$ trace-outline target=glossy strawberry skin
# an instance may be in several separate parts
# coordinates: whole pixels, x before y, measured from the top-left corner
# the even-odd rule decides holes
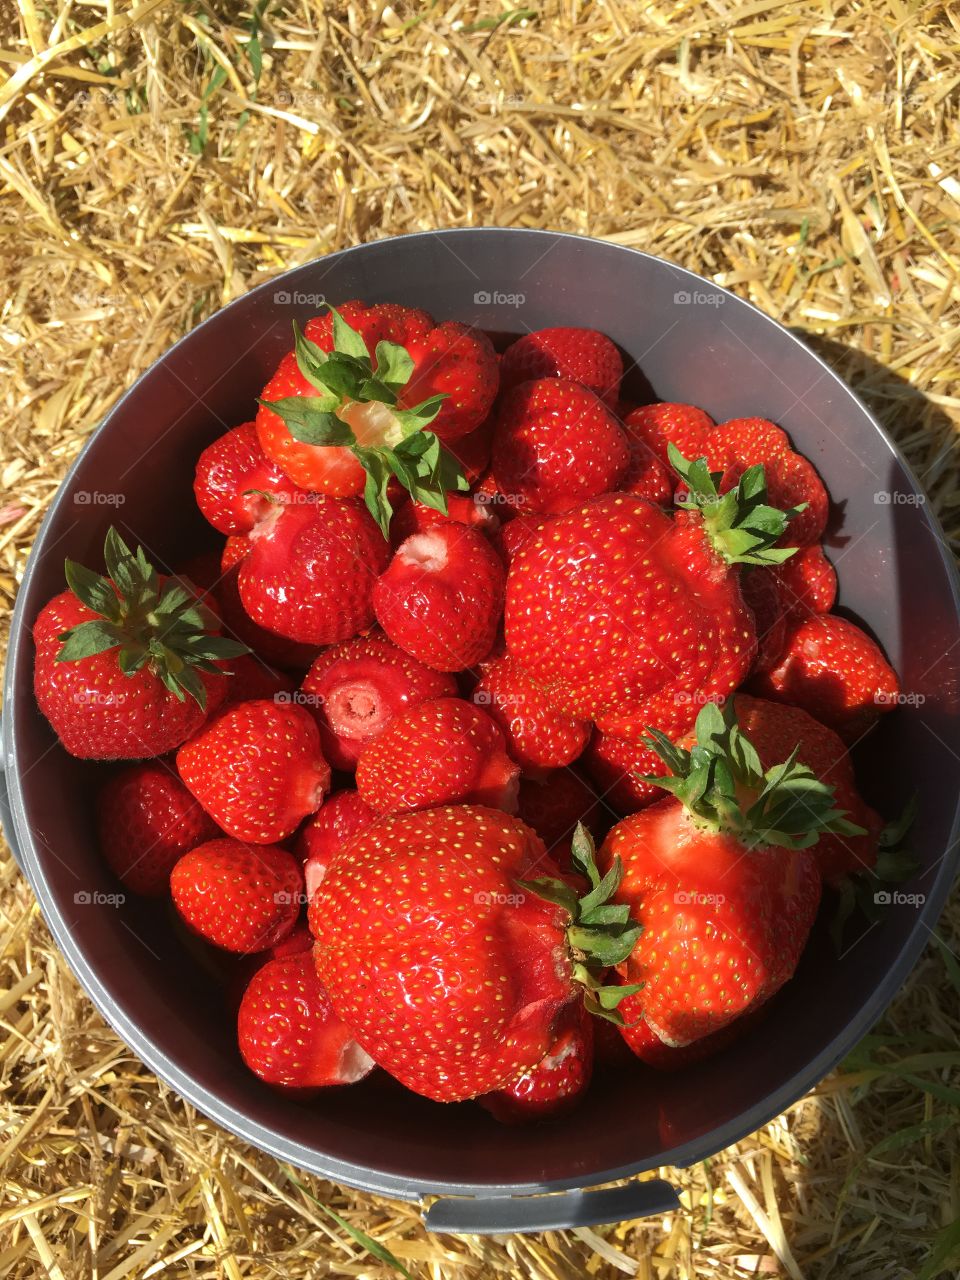
[[[581,1000],[575,999],[558,1015],[554,1041],[544,1058],[505,1087],[479,1099],[482,1106],[502,1123],[510,1125],[528,1123],[565,1114],[574,1108],[589,1088],[592,1074],[595,1018],[585,1010]]]
[[[375,739],[397,713],[431,698],[456,695],[457,687],[452,675],[436,671],[420,662],[380,633],[371,633],[328,648],[316,658],[303,682],[303,691],[314,706],[325,756],[335,769],[353,771],[364,747]]]
[[[566,379],[550,378],[521,384],[508,393],[501,402],[493,441],[492,466],[499,490],[516,503],[519,511],[550,515],[573,509],[588,499],[618,488],[630,466],[630,450],[626,435],[609,409],[590,391]]]
[[[452,522],[472,527],[482,533],[491,534],[499,527],[500,522],[491,504],[476,494],[447,494],[447,515],[421,503],[410,500],[402,502],[396,509],[390,525],[390,543],[395,549],[407,538],[448,522]]]
[[[557,708],[582,719],[625,716],[645,724],[649,699],[724,697],[743,680],[756,652],[752,616],[742,600],[737,574],[712,551],[694,512],[672,518],[645,500],[621,493],[596,499],[574,512],[554,518],[528,540],[511,564],[506,593],[505,633],[508,652],[529,672]],[[618,725],[603,723],[604,730],[622,733]]]
[[[757,1014],[746,1014],[716,1031],[686,1045],[678,1047],[666,1044],[653,1032],[642,1016],[642,1001],[640,995],[632,995],[624,998],[618,1007],[626,1023],[619,1033],[623,1042],[635,1056],[649,1066],[661,1071],[677,1071],[716,1054],[738,1039],[753,1025]]]
[[[356,790],[343,790],[329,796],[313,817],[308,820],[297,838],[296,853],[303,861],[307,896],[309,900],[322,879],[331,860],[347,848],[352,841],[376,822],[380,815],[364,801]]]
[[[351,499],[339,501],[320,497],[313,503],[277,508],[273,519],[262,522],[252,535],[253,547],[238,568],[238,588],[244,608],[257,624],[299,643],[319,646],[336,643],[368,628],[373,620],[372,596],[375,580],[387,565],[389,546],[361,501]]]
[[[524,382],[549,378],[569,380],[582,385],[611,407],[616,407],[623,370],[622,359],[616,345],[605,335],[595,330],[569,327],[555,327],[528,333],[510,345],[503,354],[500,365],[501,389],[506,390]]]
[[[550,872],[541,840],[516,819],[481,807],[438,808],[385,819],[356,840],[345,854],[333,861],[309,908],[318,973],[335,1009],[374,1060],[411,1089],[439,1101],[463,1100],[496,1090],[542,1059],[552,1043],[555,1017],[572,996],[572,977],[564,930],[565,912],[518,887],[518,879]]]
[[[271,501],[296,501],[304,492],[262,451],[254,422],[250,422],[226,432],[203,451],[198,459],[194,481],[194,493],[201,512],[212,526],[227,535],[247,535],[269,510]]]
[[[475,665],[491,652],[502,608],[505,576],[501,561],[484,536],[470,527],[449,522],[408,539],[400,546],[373,590],[373,601],[376,617],[388,637],[413,657],[437,671],[456,672]]]
[[[557,768],[569,764],[581,754],[589,738],[590,730],[587,723],[554,711],[544,693],[518,664],[504,654],[482,663],[480,677],[472,698],[501,727],[511,756],[524,770]]]
[[[675,1047],[689,1044],[715,1032],[766,1001],[792,976],[814,921],[820,897],[820,876],[811,851],[763,847],[747,851],[733,835],[709,833],[691,823],[679,802],[670,797],[624,819],[609,835],[598,858],[605,869],[619,856],[625,873],[617,897],[631,906],[631,913],[643,926],[643,932],[623,970],[626,981],[644,983],[639,1002],[644,1018],[658,1038]]]
[[[713,419],[703,410],[691,405],[675,403],[658,403],[634,408],[623,414],[624,426],[632,437],[644,443],[658,460],[671,472],[668,453],[668,444],[673,443],[684,457],[691,460],[703,456],[707,435],[714,425]]]
[[[755,630],[757,638],[757,654],[753,667],[754,671],[769,670],[776,662],[782,651],[787,632],[787,624],[782,595],[778,580],[771,571],[764,568],[758,567],[741,573],[741,587],[744,600],[753,613]]]
[[[411,407],[432,396],[443,393],[447,398],[429,428],[444,442],[454,442],[471,433],[484,422],[492,407],[499,387],[499,375],[496,354],[486,334],[454,321],[436,324],[425,336],[409,341],[407,348],[414,362],[415,372],[398,400],[401,407]]]
[[[183,782],[228,835],[253,844],[273,844],[290,836],[303,819],[317,810],[330,784],[330,769],[321,752],[318,727],[309,713],[300,706],[257,699],[228,707],[177,752],[177,767]]]
[[[882,713],[897,707],[900,696],[899,680],[878,645],[856,625],[837,615],[815,614],[795,623],[788,632],[779,661],[772,669],[756,676],[752,682],[752,691],[760,696],[802,707],[818,720],[834,729],[848,742],[854,742],[870,729]]]
[[[367,1076],[375,1064],[356,1043],[349,1028],[337,1018],[319,978],[310,952],[270,960],[256,972],[245,991],[238,1014],[238,1043],[245,1065],[266,1083],[292,1090],[305,1090],[353,1083]]]
[[[619,485],[621,490],[649,500],[661,506],[669,506],[673,499],[676,477],[669,467],[654,453],[643,437],[633,431],[624,422],[630,455],[629,466]]]
[[[199,846],[180,858],[171,873],[170,884],[174,905],[188,925],[205,940],[225,950],[243,954],[263,950],[281,941],[294,930],[303,897],[302,874],[295,858],[283,849],[270,845],[249,846],[233,839],[216,839]]]
[[[509,758],[501,729],[478,707],[460,699],[447,697],[427,701],[396,715],[378,737],[362,751],[357,766],[357,788],[365,802],[381,813],[393,813],[445,804],[482,804],[512,812],[516,810],[519,767]]]
[[[52,599],[39,613],[33,631],[35,645],[34,690],[37,702],[66,750],[78,758],[134,760],[163,755],[177,748],[202,726],[209,712],[217,708],[227,693],[227,675],[200,672],[206,695],[206,710],[188,695],[179,701],[146,666],[128,676],[121,672],[114,649],[76,661],[58,662],[56,658],[62,646],[62,633],[97,616],[68,590]]]
[[[812,614],[828,614],[836,604],[837,588],[837,574],[818,543],[801,548],[774,571],[767,570],[775,578],[786,618],[792,623]]]
[[[534,516],[519,516],[502,525],[493,535],[491,539],[505,566],[509,569],[514,557],[545,521],[546,517]]]
[[[182,783],[171,765],[161,762],[151,762],[126,767],[108,780],[97,795],[97,824],[100,850],[111,869],[131,892],[146,896],[161,896],[168,891],[171,870],[180,857],[191,849],[217,836],[218,828]]]
[[[246,609],[240,595],[238,563],[225,571],[217,583],[212,594],[223,621],[224,632],[248,646],[255,657],[269,666],[289,671],[305,671],[319,652],[316,644],[299,643],[255,622]]]

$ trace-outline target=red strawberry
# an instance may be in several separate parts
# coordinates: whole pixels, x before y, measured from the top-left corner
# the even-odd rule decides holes
[[[465,437],[484,422],[497,394],[498,378],[496,354],[485,335],[456,322],[436,323],[424,312],[391,304],[348,303],[308,322],[302,335],[295,328],[296,348],[284,358],[260,399],[257,427],[262,447],[298,485],[336,497],[354,496],[364,491],[366,471],[375,483],[365,491],[369,505],[385,531],[391,507],[384,490],[391,474],[418,498],[461,487],[459,464],[439,443]]]
[[[317,724],[303,707],[261,699],[229,706],[177,752],[177,767],[183,781],[221,828],[235,838],[260,845],[282,841],[294,831],[303,818],[317,811],[330,784],[330,769],[321,752]]]
[[[439,1101],[459,1101],[502,1088],[542,1060],[557,1037],[557,1019],[577,990],[568,926],[576,942],[581,975],[598,973],[597,952],[626,956],[637,937],[626,910],[603,914],[606,922],[589,924],[574,893],[558,879],[541,887],[561,900],[549,903],[525,878],[550,869],[541,840],[518,820],[482,807],[437,808],[383,819],[332,861],[308,909],[318,972],[334,1008],[375,1061],[412,1090]],[[598,998],[590,991],[582,998],[592,1008]]]
[[[789,621],[797,621],[811,613],[826,614],[832,610],[836,601],[837,589],[837,576],[819,544],[799,548],[796,553],[782,564],[769,571],[776,579],[784,610]]]
[[[286,700],[291,700],[296,687],[295,681],[289,676],[275,670],[253,654],[243,654],[229,663],[229,681],[225,705],[259,699],[285,700],[282,695],[291,695]]]
[[[296,500],[304,494],[277,464],[263,454],[254,422],[230,430],[216,440],[202,452],[197,464],[194,482],[194,493],[201,512],[213,527],[228,535],[248,534],[270,509],[272,502]]]
[[[166,754],[195,732],[226,694],[227,682],[221,663],[245,651],[244,646],[219,635],[220,621],[177,579],[160,579],[140,548],[134,556],[112,527],[106,537],[104,556],[109,577],[102,577],[67,559],[65,572],[70,589],[53,598],[40,612],[33,628],[35,645],[34,692],[39,706],[68,752],[81,758],[136,759]]]
[[[555,710],[535,682],[509,657],[502,655],[489,660],[482,665],[480,678],[472,697],[502,729],[510,754],[524,770],[557,768],[570,763],[580,755],[586,745],[590,730],[586,722],[567,716]]]
[[[273,845],[248,846],[234,839],[214,839],[183,855],[174,867],[169,881],[174,904],[185,922],[208,942],[223,949],[244,954],[269,948],[290,934],[296,924],[303,896],[302,873],[293,855]]]
[[[250,551],[252,545],[249,538],[245,535],[232,535],[225,540],[220,559],[220,572],[217,576],[217,580],[235,565],[240,563]]]
[[[643,437],[629,428],[628,424],[624,422],[630,454],[630,465],[620,484],[621,490],[649,500],[661,506],[670,506],[673,497],[675,484],[674,474],[651,449]]]
[[[499,727],[479,708],[460,699],[447,697],[424,702],[397,714],[375,740],[363,749],[357,765],[357,787],[363,799],[381,814],[418,809],[440,804],[463,803],[484,804],[511,812],[516,811],[519,768],[507,755],[504,737]]]
[[[665,467],[671,467],[667,446],[672,443],[684,457],[693,458],[702,457],[708,432],[714,426],[713,419],[701,409],[691,405],[672,403],[658,403],[636,407],[624,414],[623,423],[631,437],[645,443],[653,454]]]
[[[656,745],[673,775],[663,783],[674,795],[625,819],[611,832],[600,854],[601,867],[611,867],[619,857],[625,870],[617,896],[644,927],[634,951],[620,970],[630,982],[642,984],[638,1005],[649,1028],[666,1044],[680,1046],[702,1039],[764,1003],[792,976],[817,912],[821,881],[810,845],[822,831],[857,832],[834,806],[834,791],[798,760],[765,773],[753,747],[732,718],[709,703],[696,718],[697,756],[659,737]]]
[[[481,426],[454,440],[448,440],[445,444],[446,449],[458,462],[468,483],[472,486],[479,480],[488,467],[492,441],[494,420],[491,416]]]
[[[848,742],[856,741],[875,723],[881,713],[897,707],[900,697],[899,680],[878,645],[856,625],[836,615],[810,615],[789,629],[779,661],[773,669],[757,675],[752,682],[753,691],[760,696],[802,707],[817,719],[833,728]]]
[[[390,538],[394,548],[413,535],[426,532],[436,526],[449,522],[470,526],[483,533],[492,533],[499,528],[499,520],[492,507],[483,497],[475,494],[452,494],[447,496],[447,514],[410,499],[398,507],[390,525]]]
[[[566,861],[573,833],[581,821],[595,839],[599,839],[615,819],[614,814],[574,769],[562,768],[549,773],[542,777],[521,778],[517,814],[540,835],[551,855],[562,869],[567,869],[558,855],[562,849]]]
[[[505,632],[508,650],[561,710],[585,720],[627,716],[649,723],[645,705],[652,699],[676,702],[680,694],[690,703],[727,696],[746,677],[755,653],[754,621],[740,594],[737,564],[775,562],[784,555],[770,546],[786,519],[763,502],[762,471],[750,473],[736,493],[737,516],[720,500],[704,468],[686,463],[699,510],[681,512],[673,519],[650,503],[630,495],[608,495],[552,520],[529,540],[511,564],[506,593]]]
[[[239,584],[239,566],[234,566],[223,573],[212,594],[222,618],[225,632],[250,648],[257,659],[269,665],[292,671],[302,671],[309,667],[318,652],[318,645],[298,643],[260,625],[251,618],[241,599]]]
[[[591,329],[557,327],[530,332],[511,344],[503,354],[500,365],[501,388],[508,389],[527,381],[545,379],[565,379],[582,385],[612,407],[616,407],[623,370],[622,358],[616,346],[606,335]]]
[[[169,764],[152,762],[127,767],[109,779],[97,796],[97,821],[100,849],[111,869],[131,892],[148,896],[160,896],[168,891],[171,868],[184,853],[219,834],[216,825],[185,787]]]
[[[632,813],[661,798],[661,791],[654,784],[640,781],[642,776],[663,774],[665,767],[652,749],[613,735],[596,730],[581,760],[581,766],[594,785],[598,794],[609,804],[623,814]]]
[[[540,516],[519,516],[502,525],[493,535],[491,540],[508,569],[517,553],[545,522],[545,518]]]
[[[759,463],[764,465],[769,497],[772,504],[784,510],[806,503],[806,508],[792,519],[781,545],[804,546],[818,542],[825,526],[828,513],[829,498],[816,470],[806,458],[791,449],[786,433],[767,420],[758,418],[742,418],[728,421],[715,427],[708,435],[703,450],[711,470],[724,472],[723,490],[733,487],[747,468]]]
[[[455,695],[458,688],[452,676],[430,669],[378,632],[344,642],[323,651],[315,660],[303,683],[303,691],[315,705],[324,754],[334,768],[346,771],[354,770],[362,749],[378,735],[398,712],[432,698]]]
[[[502,608],[505,574],[499,558],[486,539],[474,529],[449,522],[406,540],[399,548],[374,588],[373,601],[377,619],[391,640],[422,663],[438,671],[455,672],[474,665],[491,652]]]
[[[356,500],[340,501],[322,497],[310,504],[279,506],[250,535],[254,546],[238,567],[238,587],[243,606],[257,624],[300,643],[312,645],[334,644],[370,627],[373,620],[372,598],[374,583],[386,565],[390,549],[367,510]]]
[[[309,899],[322,879],[330,860],[349,845],[354,838],[372,826],[379,816],[362,798],[356,790],[345,790],[330,795],[315,814],[305,825],[298,838],[296,850],[303,861],[307,895]]]
[[[558,1016],[555,1037],[546,1055],[534,1066],[526,1070],[507,1086],[480,1098],[480,1104],[502,1124],[520,1124],[563,1114],[575,1107],[589,1087],[593,1063],[594,1024],[600,1021],[591,1016],[579,1001],[571,1001]]]
[[[641,993],[624,998],[619,1007],[626,1024],[618,1031],[622,1042],[646,1064],[662,1071],[676,1071],[712,1056],[732,1043],[754,1024],[760,1012],[744,1015],[716,1031],[687,1045],[677,1047],[664,1043],[643,1019]]]
[[[627,437],[614,415],[592,392],[567,379],[549,378],[521,384],[505,395],[500,408],[493,441],[492,464],[499,490],[525,511],[550,514],[571,510],[587,499],[619,488],[631,462]]]
[[[238,1013],[238,1036],[240,1052],[247,1067],[268,1084],[290,1089],[305,1089],[353,1083],[367,1076],[374,1066],[373,1060],[359,1047],[348,1027],[337,1018],[316,972],[311,954],[305,953],[269,961],[258,970],[246,989]]]
[[[741,588],[744,601],[753,613],[757,643],[757,653],[753,668],[754,672],[767,670],[775,664],[781,653],[785,642],[787,627],[782,594],[776,576],[777,568],[768,569],[758,566],[741,574]]]

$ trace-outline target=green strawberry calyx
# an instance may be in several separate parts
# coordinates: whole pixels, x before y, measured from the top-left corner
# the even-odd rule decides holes
[[[796,748],[787,761],[764,771],[758,753],[737,725],[732,702],[722,710],[710,701],[699,712],[695,726],[695,743],[690,750],[675,744],[660,730],[650,728],[643,741],[668,765],[670,776],[644,776],[640,780],[664,788],[682,803],[695,824],[710,831],[735,835],[747,849],[770,845],[803,850],[815,844],[825,831],[853,837],[866,833],[846,818],[846,811],[836,808],[834,788],[817,778],[810,768],[797,760]]]
[[[62,644],[55,661],[73,662],[116,649],[119,671],[128,677],[147,667],[181,703],[188,694],[205,710],[207,692],[199,674],[221,672],[217,663],[249,652],[247,645],[210,632],[219,625],[219,619],[179,580],[170,578],[163,583],[141,547],[132,552],[112,526],[106,536],[103,555],[108,576],[103,576],[67,558],[64,573],[71,591],[96,617],[76,625],[58,636]]]
[[[698,511],[702,514],[704,530],[717,553],[729,564],[764,565],[781,564],[796,553],[796,548],[776,546],[792,518],[805,509],[805,503],[784,511],[769,504],[764,465],[760,463],[746,469],[735,486],[722,495],[718,489],[724,473],[710,471],[705,456],[690,461],[682,455],[675,445],[668,443],[668,454],[671,465],[684,483],[687,496],[677,500],[677,506]]]
[[[316,389],[316,395],[294,396],[275,401],[258,400],[282,419],[294,439],[309,445],[348,448],[366,470],[365,503],[386,537],[393,510],[386,491],[391,477],[395,477],[416,501],[447,514],[447,491],[465,491],[469,486],[459,462],[428,428],[438,414],[447,395],[437,394],[411,407],[399,407],[401,395],[414,371],[414,361],[404,346],[385,341],[378,342],[372,359],[362,336],[347,323],[332,305],[334,349],[328,353],[306,338],[294,321],[295,354],[299,372]]]
[[[877,858],[873,867],[849,873],[838,886],[838,899],[830,930],[837,952],[842,953],[845,926],[856,911],[871,925],[880,922],[893,905],[894,895],[890,889],[909,882],[921,867],[920,860],[911,852],[909,836],[917,814],[917,796],[913,795],[898,817],[885,826],[879,836]]]
[[[553,876],[517,881],[521,887],[565,909],[571,917],[565,933],[573,960],[573,978],[584,987],[584,1005],[590,1013],[621,1026],[627,1025],[617,1006],[624,998],[639,991],[642,984],[609,984],[604,981],[604,971],[627,961],[642,931],[642,926],[631,918],[628,904],[613,901],[623,877],[622,861],[617,857],[605,875],[601,875],[596,863],[594,842],[582,822],[577,826],[572,843],[572,859],[575,869],[586,877],[591,888],[582,896],[568,883]]]

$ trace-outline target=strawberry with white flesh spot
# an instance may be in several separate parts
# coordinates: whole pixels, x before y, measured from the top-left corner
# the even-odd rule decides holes
[[[288,1090],[305,1090],[355,1083],[369,1074],[375,1064],[356,1042],[351,1031],[335,1014],[308,951],[270,960],[255,973],[244,993],[238,1015],[238,1043],[246,1066],[264,1082]]]
[[[506,390],[526,381],[545,379],[566,379],[582,385],[613,408],[617,403],[623,371],[622,357],[611,339],[599,331],[573,327],[555,327],[530,332],[512,343],[503,354],[500,364],[501,389]]]
[[[459,698],[446,697],[426,701],[395,716],[377,738],[364,748],[357,764],[357,787],[364,801],[381,814],[419,809],[441,804],[478,803],[515,813],[517,806],[519,767],[507,754],[503,732],[480,708]]]
[[[140,547],[133,554],[113,527],[106,534],[104,553],[107,578],[67,559],[64,570],[70,589],[54,597],[41,611],[34,626],[35,645],[34,692],[39,706],[68,752],[81,758],[133,760],[162,755],[176,748],[202,725],[209,711],[223,702],[228,685],[223,663],[247,651],[244,645],[220,635],[220,620],[181,580],[159,576]]]
[[[177,752],[177,768],[186,786],[225,832],[239,840],[255,844],[275,844],[292,834],[303,819],[318,809],[330,785],[330,769],[320,749],[319,729],[310,713],[298,705],[263,700],[255,700],[227,707]]]
[[[294,501],[306,495],[261,448],[255,424],[251,422],[230,430],[216,440],[201,453],[195,472],[194,493],[201,512],[213,527],[227,535],[247,535],[276,502]]]
[[[273,845],[250,846],[234,839],[215,839],[195,848],[178,860],[170,876],[170,888],[175,907],[191,929],[210,943],[227,951],[244,954],[272,947],[294,932],[303,897],[303,877],[295,856]]]
[[[601,866],[623,865],[623,877],[617,895],[643,927],[638,943],[619,971],[632,984],[640,984],[639,1004],[648,1027],[665,1043],[679,1047],[711,1034],[767,1001],[793,974],[815,918],[820,898],[820,879],[814,848],[822,832],[862,835],[835,805],[834,791],[793,755],[784,762],[764,771],[756,750],[739,730],[730,707],[724,713],[710,703],[696,717],[696,744],[688,752],[654,730],[648,742],[668,764],[671,776],[650,779],[672,795],[623,820],[610,833],[599,856]]]
[[[308,820],[297,838],[296,853],[302,859],[308,901],[319,884],[331,859],[349,846],[353,839],[374,824],[380,816],[355,790],[343,790],[330,795],[313,817]]]
[[[373,590],[373,604],[377,619],[390,639],[418,660],[436,671],[455,672],[474,666],[489,654],[495,639],[503,604],[505,572],[499,557],[484,536],[468,526],[447,522],[403,542]]]
[[[417,500],[446,511],[446,491],[468,488],[460,462],[440,443],[466,435],[485,420],[499,387],[496,356],[487,336],[452,321],[436,326],[426,313],[395,306],[368,307],[356,301],[309,322],[304,333],[294,324],[295,346],[264,391],[256,424],[263,449],[301,486],[340,498],[363,493],[369,510],[386,535],[393,509],[386,489],[392,476]]]
[[[619,883],[618,868],[602,881],[594,865],[580,867],[593,887],[582,899],[555,874],[539,838],[519,820],[481,806],[456,806],[384,818],[332,861],[308,908],[318,973],[334,1008],[375,1062],[412,1090],[440,1102],[460,1101],[501,1089],[541,1062],[556,1040],[560,1016],[573,999],[582,1000],[590,1011],[617,1019],[616,1004],[635,987],[605,987],[600,977],[605,967],[625,960],[639,935],[626,907],[609,902]]]
[[[397,713],[431,698],[456,695],[457,687],[454,678],[424,665],[378,631],[329,647],[317,657],[303,681],[303,690],[314,709],[320,729],[324,754],[333,768],[343,771],[354,771],[362,749],[376,738]]]
[[[512,1125],[527,1123],[564,1114],[574,1108],[586,1092],[592,1079],[594,1026],[597,1022],[580,1001],[572,1001],[558,1017],[558,1029],[548,1052],[540,1062],[520,1075],[506,1087],[477,1099],[481,1105],[501,1123]]]
[[[499,530],[500,520],[484,494],[448,494],[447,499],[447,510],[446,514],[424,504],[408,500],[398,505],[390,526],[390,539],[394,548],[413,535],[426,532],[437,525],[449,521],[475,528],[481,533],[492,534]]]
[[[375,582],[389,559],[389,545],[361,501],[354,499],[339,500],[317,496],[313,502],[277,505],[250,534],[251,550],[237,568],[237,586],[244,609],[259,626],[301,644],[320,646],[336,643],[369,628],[373,620],[372,596]]]

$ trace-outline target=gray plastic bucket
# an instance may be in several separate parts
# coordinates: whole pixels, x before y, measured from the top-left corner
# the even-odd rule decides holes
[[[165,354],[117,404],[73,466],[42,525],[17,599],[5,678],[2,736],[4,828],[61,950],[104,1017],[146,1064],[207,1116],[268,1153],[344,1184],[408,1200],[440,1195],[425,1217],[435,1230],[508,1231],[608,1222],[666,1210],[678,1204],[669,1184],[650,1178],[607,1191],[589,1188],[657,1168],[698,1162],[761,1126],[812,1088],[863,1035],[888,1005],[920,954],[947,896],[956,867],[960,781],[960,632],[955,568],[918,484],[882,429],[844,383],[796,337],[745,302],[675,265],[629,249],[568,235],[492,228],[425,233],[358,246],[306,265],[254,290],[210,318]],[[228,1005],[173,935],[165,912],[129,897],[121,907],[77,905],[75,894],[114,894],[117,887],[96,849],[91,811],[96,770],[61,751],[31,697],[31,623],[46,600],[63,588],[63,555],[97,565],[110,522],[172,563],[210,536],[193,505],[190,483],[197,454],[216,434],[253,416],[253,401],[291,341],[291,321],[316,314],[320,296],[403,302],[505,334],[559,324],[595,326],[611,335],[640,368],[631,375],[636,393],[701,404],[718,420],[751,413],[778,421],[818,467],[836,501],[829,550],[839,572],[841,607],[877,635],[914,698],[884,720],[869,746],[868,796],[889,818],[916,789],[921,801],[913,844],[923,867],[906,891],[926,895],[921,908],[902,901],[838,958],[819,926],[797,973],[757,1031],[705,1064],[668,1077],[642,1067],[604,1075],[580,1109],[557,1123],[504,1129],[474,1104],[441,1107],[406,1092],[382,1075],[304,1105],[269,1090],[242,1068]],[[122,506],[75,500],[78,494],[123,494]]]

